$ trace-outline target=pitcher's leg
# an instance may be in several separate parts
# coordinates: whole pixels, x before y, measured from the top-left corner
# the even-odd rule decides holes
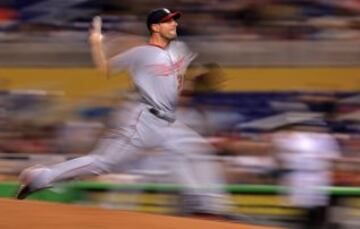
[[[174,160],[171,160],[172,165],[171,167],[176,174],[179,182],[187,187],[187,193],[191,196],[195,196],[195,198],[201,202],[202,208],[215,212],[222,212],[226,210],[229,198],[224,189],[225,180],[223,172],[218,163],[213,157],[214,149],[206,140],[194,131],[187,127],[181,124],[177,124],[175,128],[170,131],[168,140],[165,145],[167,150],[174,155]]]
[[[184,202],[180,204],[182,204],[185,211],[208,211],[214,213],[223,213],[227,210],[228,200],[228,196],[223,189],[223,185],[214,181],[219,178],[213,179],[212,178],[218,175],[211,172],[214,175],[206,176],[206,179],[204,179],[197,172],[200,168],[199,163],[203,164],[204,162],[195,161],[190,158],[182,156],[172,157],[170,167],[175,176],[178,183],[184,186],[184,194],[183,198]],[[205,166],[209,169],[216,169],[213,167]],[[205,173],[211,170],[204,170],[201,172]],[[204,168],[203,166],[200,167]]]
[[[140,148],[133,144],[131,137],[125,137],[124,136],[117,138],[113,138],[103,139],[93,152],[87,156],[81,157],[60,163],[50,167],[32,167],[27,169],[22,172],[19,178],[21,183],[29,189],[25,191],[18,193],[18,198],[23,197],[24,199],[29,192],[33,192],[43,188],[49,187],[53,185],[53,183],[69,179],[91,175],[97,175],[110,172],[114,166],[121,166],[122,164],[129,163],[133,160],[136,160],[140,155],[138,152]],[[23,194],[20,197],[19,194]]]
[[[36,166],[26,169],[21,173],[19,178],[20,182],[27,185],[30,184],[33,189],[39,189],[52,186],[53,183],[64,180],[82,176],[91,175],[97,175],[106,171],[107,170],[106,165],[102,164],[100,158],[97,156],[92,155],[90,156],[86,156],[63,162],[55,165],[51,167],[46,167]]]

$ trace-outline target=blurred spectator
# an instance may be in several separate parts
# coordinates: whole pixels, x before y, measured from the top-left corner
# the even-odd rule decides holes
[[[306,210],[306,213],[303,228],[309,229],[312,228],[316,229],[329,228],[328,220],[329,214],[327,206],[331,203],[328,190],[324,189],[332,185],[332,161],[340,157],[340,152],[338,144],[331,135],[326,132],[326,127],[322,121],[312,120],[306,123],[296,124],[285,127],[285,131],[281,131],[275,135],[274,142],[278,151],[278,160],[284,172],[281,179],[281,184],[288,187],[287,198],[292,205]]]
[[[179,32],[184,35],[206,35],[223,39],[228,35],[242,39],[357,39],[359,35],[358,29],[359,5],[357,0],[340,1],[336,0],[328,1],[321,0],[307,1],[295,1],[273,0],[249,1],[245,0],[211,1],[200,0],[198,1],[174,1],[170,3],[171,8],[180,10],[188,15],[188,19],[184,19]],[[117,30],[125,33],[142,35],[147,34],[146,29],[142,24],[143,17],[135,17],[130,15],[145,15],[150,8],[161,7],[161,3],[157,1],[150,2],[125,0],[120,2],[116,1],[83,1],[82,4],[74,3],[55,4],[50,1],[35,1],[29,3],[7,4],[0,8],[0,24],[6,25],[18,19],[22,22],[13,30],[36,31],[57,31],[61,30],[86,31],[90,20],[95,14],[101,14],[104,18],[104,27],[108,30]],[[56,13],[51,14],[47,12],[61,12],[65,10],[69,13],[65,16]],[[46,3],[47,11],[43,8]],[[196,16],[196,20],[191,19]],[[135,5],[139,7],[130,7]]]
[[[0,4],[0,32],[2,29],[6,29],[15,24],[16,20],[18,17],[18,13],[13,9],[6,7],[2,7]]]

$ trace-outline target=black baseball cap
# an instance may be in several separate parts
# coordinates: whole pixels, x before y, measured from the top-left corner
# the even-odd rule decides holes
[[[171,19],[178,19],[181,17],[181,13],[177,11],[175,11],[173,12],[166,8],[157,8],[159,9],[155,9],[150,12],[147,17],[147,26],[150,31],[151,29],[151,25],[154,24],[165,22]]]

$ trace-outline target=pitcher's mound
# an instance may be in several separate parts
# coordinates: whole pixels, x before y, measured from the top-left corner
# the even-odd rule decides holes
[[[269,227],[262,227],[247,225],[224,222],[178,217],[174,217],[159,215],[115,210],[103,209],[92,207],[88,207],[55,203],[42,202],[23,200],[0,199],[0,228],[14,228],[59,229],[83,229],[98,229],[96,228],[117,229],[182,229],[186,228],[197,229],[259,229],[269,229]]]

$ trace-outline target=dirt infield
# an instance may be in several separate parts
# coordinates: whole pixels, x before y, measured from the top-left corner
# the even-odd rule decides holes
[[[157,215],[152,214],[129,212],[116,210],[102,209],[94,207],[88,207],[55,203],[31,201],[22,201],[6,199],[0,199],[0,228],[8,229],[15,228],[57,229],[70,228],[79,229],[83,228],[90,229],[100,228],[113,229],[143,229],[180,229],[189,228],[194,229],[196,228],[207,229],[269,229],[269,227],[250,226],[246,225],[215,221]]]

